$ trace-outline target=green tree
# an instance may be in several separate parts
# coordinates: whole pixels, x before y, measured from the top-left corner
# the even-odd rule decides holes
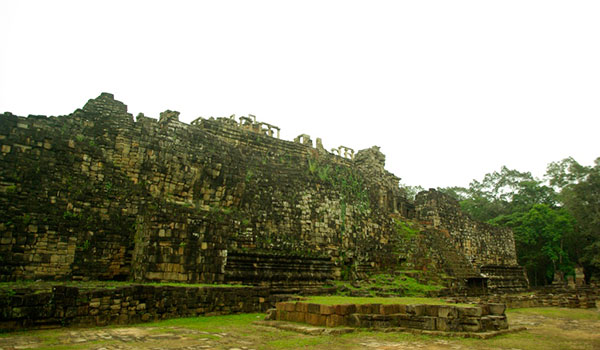
[[[459,201],[466,200],[469,196],[469,189],[467,188],[455,186],[456,187],[450,187],[442,188],[438,187],[437,190],[446,194],[454,198]]]
[[[564,248],[565,238],[571,236],[574,231],[575,221],[568,211],[561,209],[554,209],[545,204],[535,204],[526,212],[515,212],[509,215],[499,217],[492,221],[497,224],[501,224],[513,228],[519,263],[526,268],[531,283],[535,285],[542,285],[552,281],[555,272],[559,271],[566,275],[573,274],[573,264]]]
[[[545,175],[548,180],[550,185],[558,189],[559,191],[571,185],[573,185],[585,180],[592,170],[590,167],[583,166],[570,156],[560,161],[551,163],[547,166],[546,175]],[[598,164],[598,159],[596,159],[596,164]]]
[[[406,185],[401,183],[399,186],[400,188],[400,192],[403,197],[410,200],[414,200],[415,197],[419,192],[424,191],[424,187],[417,185],[418,186],[414,186]]]
[[[529,173],[510,169],[504,166],[498,171],[486,174],[482,180],[473,180],[467,188],[453,187],[440,190],[458,199],[463,210],[477,220],[511,227],[515,233],[518,259],[526,268],[533,284],[542,284],[550,281],[554,271],[570,272],[574,264],[581,265],[588,280],[594,276],[600,280],[600,158],[596,159],[593,166],[583,166],[571,157],[557,162],[549,163],[544,181],[534,177]]]
[[[564,208],[569,211],[576,221],[575,232],[567,241],[567,248],[571,257],[584,267],[585,275],[588,280],[594,276],[600,280],[600,157],[595,160],[594,166],[583,166],[570,157],[558,162],[551,163],[548,167],[546,175],[550,184],[560,190],[559,199]]]
[[[500,216],[509,215],[516,212],[526,212],[536,204],[545,204],[551,207],[556,206],[556,193],[552,187],[544,185],[543,181],[532,176],[530,172],[521,172],[503,166],[500,171],[486,174],[482,181],[474,180],[470,183],[469,188],[451,187],[440,190],[458,199],[463,210],[477,220],[487,222]]]

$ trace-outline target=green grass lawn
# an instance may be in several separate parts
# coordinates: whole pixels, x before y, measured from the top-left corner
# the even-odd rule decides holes
[[[499,336],[487,340],[454,338],[396,332],[390,333],[360,329],[353,333],[338,335],[308,335],[257,325],[252,322],[264,319],[264,314],[249,314],[175,319],[158,322],[126,326],[115,326],[96,328],[69,328],[49,330],[6,333],[0,335],[0,348],[13,348],[5,345],[11,338],[20,339],[37,339],[37,344],[28,348],[48,350],[86,349],[104,347],[108,349],[183,349],[201,344],[210,344],[210,348],[221,349],[241,348],[245,347],[258,350],[307,349],[347,350],[371,348],[376,349],[409,349],[440,350],[450,349],[473,350],[512,350],[516,349],[539,350],[568,350],[597,349],[600,342],[600,312],[596,310],[553,308],[534,308],[530,309],[513,309],[506,311],[509,319],[528,322],[528,330]],[[134,328],[150,334],[174,334],[183,338],[173,340],[155,341],[150,340],[134,343],[124,343],[116,339],[108,340],[97,340],[79,344],[69,343],[68,338],[78,332],[105,332]],[[430,304],[436,301],[432,298],[359,298],[337,297],[314,297],[310,300],[327,300],[330,304],[345,303],[380,303],[389,302],[413,304]],[[444,303],[439,298],[436,303]]]
[[[600,321],[600,312],[595,309],[578,309],[560,308],[548,307],[544,308],[540,307],[541,308],[530,308],[508,309],[506,310],[507,315],[515,314],[532,315],[540,315],[546,317],[558,319],[581,320],[593,320]]]
[[[449,303],[439,298],[413,297],[393,297],[389,298],[385,297],[358,297],[336,296],[312,296],[314,297],[309,297],[304,301],[312,303],[328,305],[351,304],[403,304],[407,305],[412,304],[448,305],[471,306],[466,304],[461,304]]]

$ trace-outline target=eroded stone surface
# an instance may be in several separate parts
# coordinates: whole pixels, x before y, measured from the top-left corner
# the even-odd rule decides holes
[[[492,288],[518,289],[527,284],[519,274],[511,232],[472,221],[460,212],[457,202],[433,190],[421,194],[414,205],[401,196],[398,177],[385,170],[385,155],[376,147],[354,153],[350,148],[337,149],[342,157],[327,152],[321,143],[314,149],[309,135],[301,135],[295,143],[275,138],[276,126],[256,121],[256,117],[196,119],[191,125],[179,121],[179,112],[169,110],[161,113],[159,121],[139,114],[136,120],[112,94],[104,93],[70,115],[57,117],[0,115],[0,250],[2,257],[0,280],[33,279],[96,279],[185,282],[238,282],[278,286],[305,286],[343,277],[360,277],[381,269],[394,269],[403,261],[409,268],[433,270],[455,277],[458,284],[469,286],[465,279],[487,280]],[[409,219],[422,229],[418,235],[405,235],[400,228]]]

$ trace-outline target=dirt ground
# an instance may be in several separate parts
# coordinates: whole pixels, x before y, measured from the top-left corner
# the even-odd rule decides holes
[[[516,350],[541,349],[545,350],[556,349],[600,349],[600,312],[596,310],[573,311],[558,309],[549,311],[510,311],[508,316],[511,327],[524,326],[529,328],[525,331],[501,336],[486,340],[437,337],[364,331],[342,335],[329,335],[311,336],[248,323],[229,326],[224,325],[226,332],[216,331],[208,331],[182,325],[172,326],[159,323],[150,325],[83,329],[68,328],[49,330],[1,334],[0,339],[0,350],[33,349],[60,350],[69,349],[116,350],[142,349],[147,350],[182,350],[217,349],[235,350],[266,349],[371,349],[375,350],[394,349],[422,349],[426,350],[459,349],[497,349]]]

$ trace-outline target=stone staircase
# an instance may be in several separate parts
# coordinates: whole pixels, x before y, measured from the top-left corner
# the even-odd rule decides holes
[[[310,257],[287,255],[272,253],[240,252],[229,252],[227,258],[227,262],[225,266],[225,281],[229,283],[239,283],[249,285],[261,285],[273,287],[298,288],[303,288],[313,286],[319,286],[330,280],[334,279],[335,268],[333,263],[330,258]]]
[[[480,271],[482,275],[488,278],[488,282],[487,284],[490,292],[502,294],[507,293],[518,293],[527,290],[529,286],[529,284],[525,274],[524,268],[520,266],[507,266],[485,265],[480,267]]]
[[[470,278],[477,278],[481,277],[477,270],[467,258],[456,250],[451,242],[438,232],[430,232],[429,234],[431,246],[432,249],[437,252],[439,263],[442,266],[445,273],[458,279],[459,280],[466,280]]]

